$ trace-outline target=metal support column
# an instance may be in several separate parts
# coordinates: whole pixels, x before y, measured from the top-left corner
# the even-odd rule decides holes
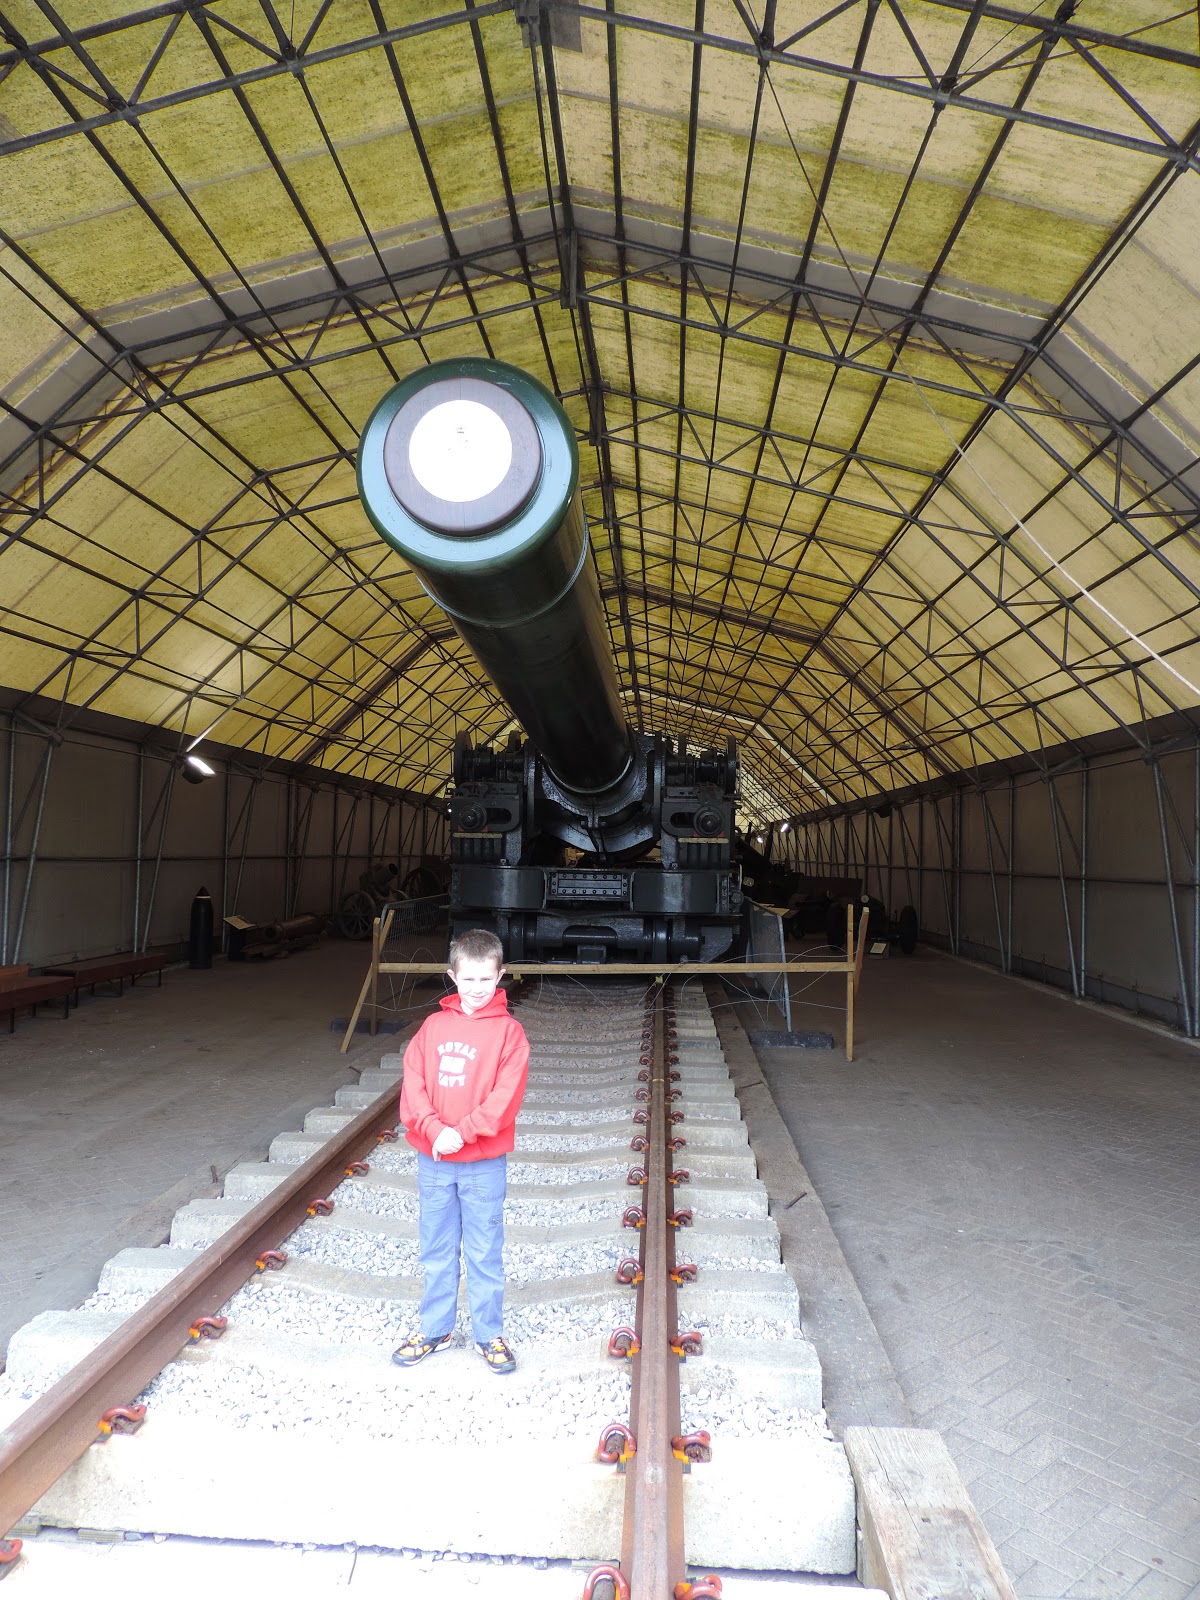
[[[135,946],[135,951],[142,952],[147,950],[164,849],[166,832],[179,764],[172,760],[155,807],[156,814],[161,808],[153,871],[140,941]],[[151,823],[155,819],[152,812]]]
[[[904,874],[906,889],[907,903],[918,911],[918,927],[920,923],[918,904],[919,886],[919,869],[918,873],[918,893],[914,894],[913,864],[912,855],[914,847],[910,830],[907,825],[903,809],[895,814],[898,819],[900,840],[904,853]],[[892,819],[888,819],[890,829]]]
[[[26,871],[22,891],[20,910],[13,941],[11,961],[14,965],[19,961],[32,885],[36,866],[49,779],[53,758],[58,742],[56,737],[48,737],[42,768],[32,836],[26,861]]]
[[[1167,892],[1180,993],[1179,998],[1185,1033],[1193,1034],[1193,1018],[1185,967],[1182,938],[1177,905],[1174,867],[1167,828],[1160,763],[1157,757],[1152,757],[1150,763],[1153,773],[1165,882]]]
[[[1015,966],[1013,948],[1014,892],[1015,814],[1015,780],[1010,774],[1009,783],[1009,799],[1007,861],[1007,898],[1006,915],[1008,964],[1005,970],[1011,975]]]
[[[354,840],[354,834],[361,797],[360,792],[354,792],[349,814],[342,830],[335,842],[335,855],[337,855],[343,836],[345,840],[345,849],[341,853],[341,865],[340,888],[334,899],[334,906],[339,905],[346,892],[346,885]]]
[[[886,904],[890,912],[895,905],[893,877],[894,843],[895,832],[894,821],[894,808],[889,808],[887,819],[888,825],[887,854],[887,895]]]
[[[224,914],[236,914],[240,906],[240,894],[258,790],[261,779],[261,772],[255,772],[250,781],[247,793],[234,826],[234,836],[241,830],[241,843],[236,877],[234,885],[231,908]]]
[[[9,930],[15,825],[16,714],[10,712],[9,727],[4,834],[4,868],[2,902],[0,906],[0,965],[9,965]]]
[[[1002,922],[993,843],[994,821],[986,791],[980,789],[978,793],[978,798],[983,811],[983,823],[989,875],[992,893],[998,943],[999,963],[1002,971],[1008,971],[1007,957]]]
[[[141,896],[142,890],[144,789],[145,749],[139,743],[136,764],[135,833],[134,839],[135,861],[131,950],[136,954],[139,949]]]
[[[220,948],[223,955],[228,953],[229,929],[225,920],[228,910],[230,823],[231,777],[228,763],[226,763],[222,775],[222,839],[220,905],[218,914],[220,919]]]
[[[1075,943],[1070,908],[1061,838],[1058,795],[1054,777],[1047,776],[1046,781],[1050,800],[1052,824],[1061,901],[1067,945],[1067,955],[1073,994],[1079,998],[1079,985],[1075,954]]]
[[[340,791],[335,782],[332,791],[329,862],[329,906],[331,915],[340,905],[337,889],[336,871],[338,814]]]
[[[291,868],[287,885],[285,903],[287,916],[291,917],[297,914],[307,855],[313,813],[317,791],[314,786],[305,785],[308,800],[302,806],[300,802],[300,787],[297,783],[295,795],[294,816],[294,829],[290,845],[290,858]]]
[[[1089,816],[1090,767],[1085,759],[1081,767],[1081,820],[1079,854],[1080,876],[1080,932],[1079,955],[1079,984],[1077,992],[1083,998],[1087,997],[1088,890]]]
[[[285,918],[292,916],[292,889],[294,870],[294,843],[298,830],[298,798],[296,780],[290,775],[286,778],[285,789],[284,880],[281,897]]]
[[[961,945],[962,897],[962,790],[956,788],[952,813],[953,829],[951,855],[954,897],[953,952],[957,956]]]
[[[946,920],[947,942],[952,954],[957,954],[956,921],[953,908],[949,874],[946,862],[945,835],[947,831],[941,815],[940,800],[934,800],[932,804],[934,829],[938,850],[938,864],[942,887],[943,902]],[[953,853],[951,849],[951,868],[953,864]]]

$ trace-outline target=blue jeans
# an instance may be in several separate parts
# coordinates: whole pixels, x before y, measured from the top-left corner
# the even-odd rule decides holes
[[[424,1283],[419,1325],[426,1338],[437,1339],[452,1331],[456,1321],[461,1252],[466,1264],[468,1298],[475,1341],[485,1343],[502,1335],[503,1269],[503,1209],[506,1190],[506,1156],[466,1162],[440,1161],[418,1152],[419,1241]]]

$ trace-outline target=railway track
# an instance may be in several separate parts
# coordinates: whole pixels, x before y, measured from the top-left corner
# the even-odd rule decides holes
[[[402,1058],[394,1053],[272,1145],[268,1161],[233,1168],[222,1199],[195,1201],[178,1212],[168,1247],[122,1252],[105,1267],[97,1293],[76,1312],[45,1313],[14,1335],[0,1389],[0,1530],[33,1512],[34,1525],[399,1550],[419,1560],[574,1563],[573,1593],[702,1600],[739,1569],[840,1573],[854,1570],[854,1499],[844,1455],[824,1430],[816,1356],[802,1336],[795,1286],[786,1272],[705,997],[681,984],[666,993],[612,983],[539,987],[520,1004],[533,1054],[506,1200],[506,1331],[519,1356],[517,1373],[499,1378],[483,1366],[460,1319],[458,1347],[403,1373],[388,1358],[418,1310],[415,1157],[393,1130]],[[35,1594],[37,1538],[1,1564]]]

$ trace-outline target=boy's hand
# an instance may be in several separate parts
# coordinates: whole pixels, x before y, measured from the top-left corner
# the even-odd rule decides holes
[[[433,1142],[431,1149],[435,1160],[439,1160],[446,1156],[457,1152],[463,1148],[464,1140],[455,1128],[446,1126]]]

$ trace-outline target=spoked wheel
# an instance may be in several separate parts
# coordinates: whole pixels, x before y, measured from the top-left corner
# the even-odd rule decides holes
[[[437,876],[430,868],[423,866],[415,866],[405,877],[401,885],[404,895],[412,899],[433,897],[442,892],[442,886]]]
[[[343,899],[337,915],[337,930],[342,938],[361,941],[369,938],[376,913],[376,903],[373,897],[364,890],[355,890],[347,893]]]

